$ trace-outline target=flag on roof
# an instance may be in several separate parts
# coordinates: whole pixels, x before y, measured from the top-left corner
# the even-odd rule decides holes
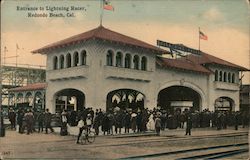
[[[203,33],[204,32],[199,31],[199,38],[204,40],[208,40],[208,36]]]
[[[103,7],[103,9],[110,10],[110,11],[114,11],[114,7],[111,5],[109,0],[104,0]]]

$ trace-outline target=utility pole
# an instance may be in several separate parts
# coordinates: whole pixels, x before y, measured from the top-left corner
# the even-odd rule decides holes
[[[1,52],[2,53],[1,51],[0,54],[0,137],[4,137],[5,135],[5,131],[3,119],[3,113],[2,98],[2,73],[3,73],[1,60],[2,56]]]

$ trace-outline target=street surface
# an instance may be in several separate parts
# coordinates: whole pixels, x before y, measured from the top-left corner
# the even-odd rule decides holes
[[[170,152],[195,148],[242,143],[247,143],[248,141],[247,129],[240,128],[237,132],[231,128],[219,131],[210,128],[208,129],[193,129],[192,136],[184,136],[184,129],[170,130],[162,131],[161,136],[157,136],[153,133],[137,134],[132,133],[112,136],[111,135],[107,136],[99,135],[93,144],[80,145],[76,144],[76,135],[65,136],[61,136],[57,133],[49,134],[39,133],[34,133],[30,135],[20,134],[15,131],[6,130],[6,137],[0,137],[0,151],[2,158],[35,159],[33,158],[44,159],[110,159],[129,158],[129,157],[166,152]],[[180,155],[170,155],[167,157],[152,157],[149,159],[173,159],[193,155],[190,153],[184,153]],[[226,159],[248,159],[248,153],[245,153],[234,155]],[[78,128],[71,128],[70,131],[77,133]],[[203,151],[199,153],[209,153],[212,151]],[[243,147],[248,149],[248,145]],[[222,149],[224,148],[216,150],[219,151],[224,150]],[[57,132],[60,130],[56,127]],[[242,146],[237,148],[243,148]]]

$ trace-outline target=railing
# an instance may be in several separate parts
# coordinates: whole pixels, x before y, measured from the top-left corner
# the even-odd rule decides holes
[[[89,72],[89,66],[83,65],[84,66],[79,66],[67,68],[54,70],[48,70],[47,73],[47,80],[53,81],[56,80],[70,79],[79,78],[83,78],[87,77],[87,76]]]
[[[216,81],[214,81],[214,85],[215,89],[222,90],[228,90],[235,91],[239,91],[240,89],[240,87],[239,89],[240,85],[236,83],[231,83]]]
[[[135,69],[125,68],[110,66],[104,66],[104,74],[106,78],[110,78],[123,79],[139,81],[143,81],[147,82],[151,81],[152,73],[154,72],[150,71],[138,70]]]

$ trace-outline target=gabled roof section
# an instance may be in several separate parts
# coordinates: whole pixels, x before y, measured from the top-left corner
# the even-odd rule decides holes
[[[179,69],[187,71],[200,72],[198,73],[208,74],[212,73],[212,72],[201,65],[197,63],[191,61],[183,58],[184,59],[172,59],[161,57],[158,56],[156,60],[156,64],[161,67],[166,68],[172,68]]]
[[[195,55],[191,54],[186,57],[185,58],[185,59],[189,59],[191,61],[198,63],[202,65],[207,64],[216,64],[220,65],[234,68],[241,71],[246,71],[250,70],[243,67],[232,63],[219,58],[203,52],[201,52],[201,55]],[[182,59],[184,59],[183,57]]]
[[[45,89],[47,87],[47,83],[32,83],[34,84],[30,84],[26,86],[18,87],[7,90],[10,92],[17,92],[26,91],[41,90]]]
[[[145,49],[150,49],[159,54],[166,53],[166,51],[150,44],[144,42],[136,39],[110,30],[106,28],[101,25],[101,26],[98,27],[92,30],[76,35],[60,41],[53,43],[39,49],[32,51],[32,53],[47,53],[49,50],[62,47],[73,44],[82,42],[83,41],[91,39],[99,39],[106,40],[119,43],[126,44],[138,47],[147,48]]]

